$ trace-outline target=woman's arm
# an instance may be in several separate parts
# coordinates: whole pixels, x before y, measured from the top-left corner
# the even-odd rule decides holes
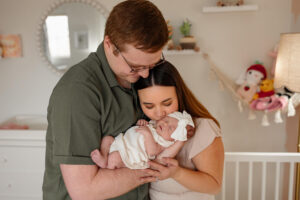
[[[223,170],[224,160],[224,149],[222,140],[220,137],[216,137],[212,144],[208,146],[205,150],[195,156],[192,160],[196,167],[198,171],[196,171],[184,168],[178,165],[178,161],[174,159],[168,158],[162,159],[167,163],[167,167],[154,162],[150,162],[151,168],[160,171],[159,180],[162,180],[170,177],[174,179],[179,183],[191,190],[203,193],[216,194],[220,191],[222,183]]]

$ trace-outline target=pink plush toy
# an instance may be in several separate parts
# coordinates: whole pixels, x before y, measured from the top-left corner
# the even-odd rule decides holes
[[[253,97],[259,90],[259,85],[261,81],[267,78],[267,75],[265,67],[261,64],[257,63],[253,65],[252,65],[247,69],[246,73],[243,73],[240,77],[236,82],[236,83],[240,85],[238,89],[237,90],[237,94],[245,101],[249,103],[252,101]]]

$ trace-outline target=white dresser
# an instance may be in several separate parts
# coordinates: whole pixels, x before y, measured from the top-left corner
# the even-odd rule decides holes
[[[45,151],[45,140],[46,130],[0,130],[0,200],[42,200],[42,186],[44,169]]]

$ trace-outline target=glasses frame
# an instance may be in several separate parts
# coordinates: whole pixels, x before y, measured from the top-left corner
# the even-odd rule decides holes
[[[162,53],[160,61],[159,61],[152,66],[148,66],[134,67],[130,64],[129,63],[128,61],[123,55],[119,49],[116,45],[114,45],[116,49],[126,63],[129,67],[131,69],[130,73],[136,73],[146,70],[150,70],[166,62],[163,52]]]

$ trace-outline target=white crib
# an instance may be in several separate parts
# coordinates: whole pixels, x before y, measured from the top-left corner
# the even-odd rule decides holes
[[[270,200],[268,199],[277,200],[291,200],[295,199],[294,194],[295,189],[296,169],[297,163],[300,163],[300,153],[275,153],[253,152],[225,152],[225,160],[223,181],[222,192],[215,198],[218,200]]]

